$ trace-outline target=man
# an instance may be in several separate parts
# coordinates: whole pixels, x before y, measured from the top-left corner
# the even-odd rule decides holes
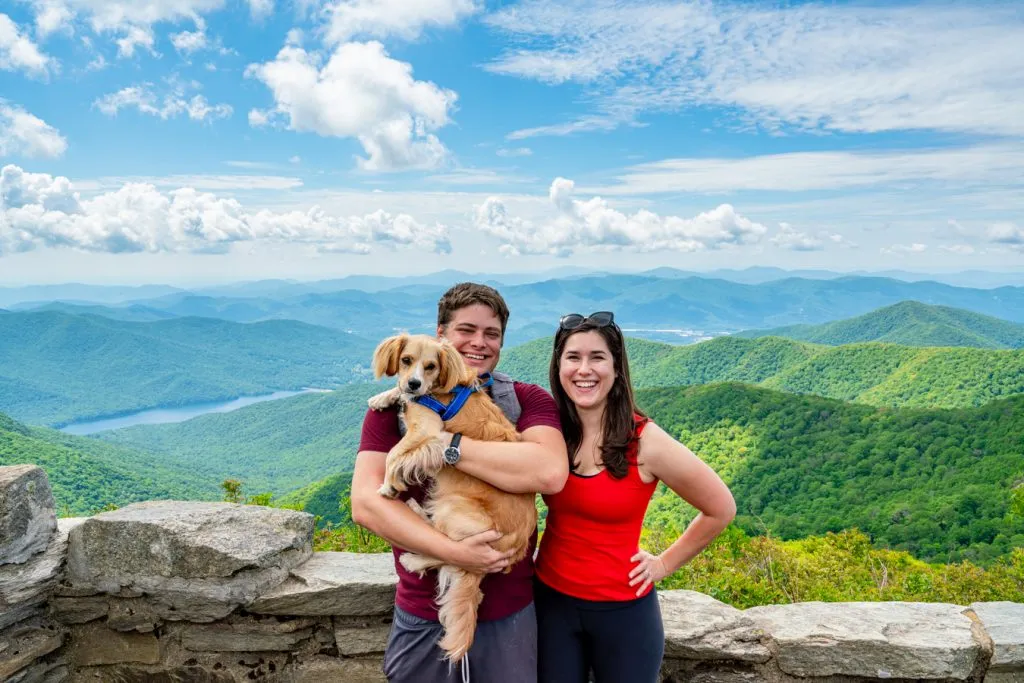
[[[492,530],[455,542],[430,526],[403,502],[410,497],[423,501],[423,487],[413,488],[398,501],[382,497],[378,491],[384,479],[386,454],[400,439],[396,408],[382,412],[366,411],[351,489],[352,519],[392,543],[399,580],[393,624],[385,652],[384,671],[390,683],[434,683],[469,679],[489,683],[536,683],[536,622],[532,599],[533,555],[537,534],[532,536],[528,556],[505,573],[512,552],[500,553],[490,546],[501,534]],[[498,365],[509,313],[502,296],[490,286],[463,282],[449,289],[438,303],[437,336],[449,340],[478,374],[492,373],[491,396],[522,434],[522,441],[513,443],[482,442],[462,437],[453,444],[453,435],[445,434],[442,446],[458,446],[446,459],[463,471],[510,493],[558,493],[568,477],[568,462],[557,408],[549,393],[537,385],[519,383],[493,370]],[[479,608],[475,641],[463,663],[470,669],[461,671],[449,664],[437,644],[442,632],[437,619],[436,570],[421,578],[406,571],[397,558],[405,551],[417,552],[472,571],[489,573],[481,585],[485,597]]]

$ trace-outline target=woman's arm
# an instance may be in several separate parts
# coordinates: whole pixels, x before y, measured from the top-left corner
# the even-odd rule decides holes
[[[640,584],[638,595],[644,591],[650,583],[654,583],[676,571],[698,554],[718,536],[736,516],[736,505],[729,488],[713,470],[684,445],[674,439],[655,423],[651,422],[646,425],[640,439],[639,452],[640,469],[662,481],[675,493],[699,510],[700,514],[690,523],[684,533],[657,557],[642,551],[631,559],[639,564],[630,574],[630,585]]]

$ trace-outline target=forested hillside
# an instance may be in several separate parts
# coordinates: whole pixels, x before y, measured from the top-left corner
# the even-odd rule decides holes
[[[737,523],[749,533],[770,532],[787,540],[855,527],[869,534],[876,545],[906,550],[921,558],[945,563],[965,559],[984,562],[1024,545],[1024,516],[1010,516],[1011,490],[1024,482],[1024,395],[976,408],[952,410],[882,409],[808,396],[797,396],[735,383],[685,388],[648,389],[639,393],[639,403],[663,428],[699,454],[729,483],[739,508]],[[678,525],[693,513],[674,496],[660,495],[648,513],[647,525]]]
[[[737,383],[720,383],[697,387],[647,389],[637,393],[640,404],[664,429],[687,445],[714,468],[731,487],[739,508],[736,524],[751,535],[768,534],[785,539],[803,538],[856,527],[868,534],[876,546],[905,550],[920,558],[942,563],[968,559],[985,565],[1024,544],[1024,511],[1010,513],[1014,487],[1024,486],[1024,395],[965,410],[883,409],[808,396],[799,396]],[[337,507],[351,482],[351,460],[342,456],[331,474],[277,500],[280,504],[305,505],[305,509],[335,523],[348,521]],[[652,533],[671,536],[681,533],[696,511],[660,485],[644,525]],[[358,437],[354,429],[339,451],[346,454],[355,452]]]
[[[798,325],[765,330],[753,330],[736,333],[738,337],[751,338],[775,336],[822,344],[838,345],[869,341],[886,342],[909,346],[948,347],[969,347],[993,349],[1012,349],[1024,347],[1024,325],[1010,322],[970,311],[942,306],[933,306],[914,301],[905,301],[854,318],[817,325]]]
[[[37,464],[46,471],[53,491],[59,516],[76,516],[93,514],[110,505],[119,506],[138,501],[157,499],[219,499],[218,482],[193,473],[189,469],[162,462],[151,454],[86,438],[70,436],[50,429],[25,426],[0,413],[0,465]]]
[[[982,405],[988,401],[1024,393],[1024,350],[993,350],[962,348],[923,348],[877,343],[852,344],[836,347],[812,344],[776,337],[749,339],[727,336],[688,346],[676,346],[634,339],[627,340],[632,378],[636,387],[685,386],[724,381],[740,381],[794,393],[810,394],[879,406],[902,407],[961,407]],[[522,380],[546,385],[552,342],[549,337],[513,348],[503,354],[500,369]]]
[[[500,286],[512,313],[508,329],[509,343],[521,343],[541,334],[550,335],[563,313],[613,309],[623,327],[650,328],[690,328],[716,333],[799,324],[818,324],[859,315],[906,300],[959,308],[1024,323],[1024,287],[974,289],[931,282],[908,282],[882,277],[840,277],[825,280],[792,277],[752,285],[705,277],[655,277],[650,275],[600,274]],[[109,311],[111,317],[167,315],[211,317],[239,322],[287,319],[354,332],[376,340],[400,328],[420,333],[433,331],[438,297],[458,278],[400,286],[382,291],[359,291],[338,281],[336,290],[306,286],[274,286],[252,289],[226,287],[203,294],[181,292],[133,302],[135,312]]]
[[[0,410],[26,422],[51,425],[162,406],[172,406],[309,386],[332,387],[366,377],[375,342],[347,333],[290,321],[241,324],[206,318],[181,318],[152,322],[125,322],[92,315],[71,315],[59,312],[20,312],[0,316]]]
[[[326,477],[352,468],[367,398],[388,387],[374,384],[358,384],[344,387],[329,393],[303,395],[249,406],[231,413],[206,415],[178,424],[140,426],[96,434],[105,441],[153,452],[164,462],[172,462],[189,469],[216,484],[230,477],[242,481],[249,492],[269,492],[280,495]]]

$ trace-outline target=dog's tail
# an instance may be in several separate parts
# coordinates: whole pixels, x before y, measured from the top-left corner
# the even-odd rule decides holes
[[[444,629],[444,635],[439,645],[447,654],[447,658],[454,662],[460,662],[469,651],[474,639],[477,622],[477,609],[484,595],[479,587],[484,575],[471,573],[450,565],[445,565],[438,570],[438,590],[439,620]]]

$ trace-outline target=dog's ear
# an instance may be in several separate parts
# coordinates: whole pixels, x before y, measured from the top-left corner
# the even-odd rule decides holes
[[[393,376],[398,373],[400,356],[408,340],[408,335],[404,333],[386,339],[380,343],[374,353],[373,360],[373,367],[375,378],[379,379],[383,376]]]
[[[449,393],[458,385],[470,385],[476,378],[476,373],[467,367],[462,357],[452,343],[443,340],[440,345],[438,383],[438,392]]]

